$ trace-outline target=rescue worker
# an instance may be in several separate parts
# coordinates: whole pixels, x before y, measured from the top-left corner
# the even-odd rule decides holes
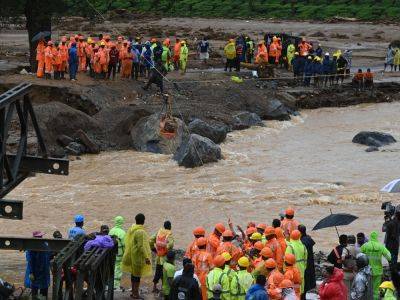
[[[166,70],[164,65],[160,59],[156,63],[155,67],[151,68],[151,73],[149,79],[147,83],[143,88],[144,90],[148,90],[148,89],[153,83],[157,85],[159,88],[161,93],[164,93],[163,77],[167,74],[167,70]]]
[[[388,249],[382,244],[378,240],[378,234],[376,231],[372,231],[369,241],[361,246],[361,252],[367,255],[372,271],[372,281],[374,293],[374,300],[379,300],[379,286],[381,282],[383,272],[382,261],[382,256],[384,256],[389,263],[391,260],[391,255]]]
[[[317,88],[322,84],[322,80],[323,78],[321,77],[323,73],[322,65],[321,63],[321,59],[319,56],[315,56],[313,62],[313,66],[312,64],[313,70],[314,84]]]
[[[40,39],[37,45],[36,50],[37,71],[37,76],[38,78],[42,78],[44,76],[45,66],[45,50],[46,46],[45,41],[44,39]]]
[[[355,300],[366,300],[373,299],[372,275],[371,267],[369,265],[369,261],[367,256],[363,253],[359,253],[356,258],[356,265],[358,270],[355,275],[352,285],[350,293],[350,298],[348,299]]]
[[[290,235],[293,230],[297,230],[299,225],[300,225],[298,221],[294,219],[294,215],[295,213],[294,209],[289,207],[285,211],[285,217],[283,221],[282,219],[281,225],[283,232],[286,238],[286,240],[289,240],[290,239]]]
[[[188,246],[186,250],[184,258],[185,257],[191,259],[196,251],[198,250],[197,244],[197,240],[201,237],[205,237],[205,229],[202,227],[196,227],[193,231],[194,239]]]
[[[153,280],[153,292],[159,292],[157,285],[159,281],[163,276],[163,265],[165,261],[165,258],[169,250],[172,250],[174,245],[174,240],[171,229],[172,229],[171,221],[165,221],[163,227],[159,229],[157,233],[152,236],[150,240],[150,246],[152,250],[156,253],[156,265],[155,274]]]
[[[171,53],[169,46],[170,46],[170,40],[168,39],[166,39],[163,44],[162,60],[164,64],[166,69],[169,71],[171,70],[170,67]]]
[[[364,82],[364,75],[362,71],[362,69],[358,69],[357,73],[355,73],[352,82],[353,86],[356,91],[357,92],[361,92],[363,90]]]
[[[224,268],[223,266],[223,271],[227,276],[229,280],[229,282],[230,284],[233,277],[236,272],[236,265],[234,264],[232,264],[232,257],[229,252],[224,252],[221,254],[223,258],[224,256],[225,261]]]
[[[266,267],[268,271],[267,282],[267,288],[268,294],[270,299],[280,300],[281,298],[281,290],[280,292],[279,286],[280,282],[284,279],[284,275],[277,269],[277,264],[275,260],[273,259],[268,259],[266,262]]]
[[[321,59],[322,59],[323,51],[322,47],[321,46],[323,45],[319,44],[318,45],[318,46],[315,50],[315,55],[319,57]]]
[[[397,71],[398,68],[400,72],[400,49],[398,48],[395,49],[394,62],[394,71]]]
[[[187,66],[189,51],[185,41],[181,41],[180,55],[179,58],[179,64],[181,75],[185,74],[187,69]]]
[[[76,81],[76,76],[78,68],[78,62],[79,62],[77,54],[76,43],[72,41],[71,46],[68,51],[68,60],[69,72],[70,80],[72,81]]]
[[[99,62],[101,70],[101,74],[100,78],[105,80],[108,69],[108,63],[109,61],[108,52],[106,48],[106,44],[104,41],[100,43],[100,47],[98,51]]]
[[[246,295],[246,300],[268,300],[268,296],[266,290],[265,291],[266,281],[267,283],[266,278],[264,275],[258,275],[256,278],[256,283],[251,286]]]
[[[24,283],[25,287],[30,288],[32,295],[32,299],[39,299],[39,292],[42,298],[47,299],[48,294],[48,290],[50,283],[50,261],[52,253],[51,251],[40,251],[26,250],[26,259],[27,263],[26,267]],[[45,234],[39,231],[34,231],[32,234],[33,238],[38,239],[42,238]]]
[[[116,48],[120,54],[121,50],[122,52],[124,38],[122,36],[118,36],[117,39]],[[122,63],[120,59],[119,58],[117,71],[119,74],[122,66]]]
[[[279,45],[278,40],[276,36],[274,36],[272,40],[272,43],[270,44],[268,53],[269,55],[269,64],[274,65],[274,64],[278,64],[279,60],[279,54],[278,56],[279,50]]]
[[[287,56],[288,70],[292,71],[292,61],[294,57],[296,52],[295,45],[292,43],[290,43],[287,48]]]
[[[254,281],[254,278],[248,270],[250,266],[250,262],[247,257],[243,256],[238,261],[239,271],[233,274],[232,280],[230,286],[230,300],[245,300],[246,294],[250,288]]]
[[[83,36],[79,36],[79,41],[77,45],[77,52],[79,60],[79,71],[86,72],[86,52],[85,47],[86,49],[86,43]]]
[[[231,72],[233,67],[235,66],[236,52],[235,41],[232,39],[231,38],[224,48],[224,52],[226,60],[225,69],[223,70],[227,71],[229,67],[229,72]]]
[[[84,228],[83,230],[84,222],[84,217],[81,215],[76,215],[74,218],[75,226],[69,229],[68,234],[68,239],[72,240],[76,238],[78,236],[84,235],[86,234]]]
[[[336,267],[341,269],[343,267],[342,263],[343,263],[342,259],[342,255],[343,251],[347,246],[347,235],[343,235],[345,234],[339,236],[339,245],[338,245],[335,247],[333,249],[330,253],[327,258],[328,261]]]
[[[60,79],[65,79],[65,72],[67,71],[68,59],[68,48],[66,44],[67,39],[66,38],[64,35],[61,39],[61,43],[59,46],[59,50],[61,59],[60,72]]]
[[[170,294],[176,268],[174,263],[175,259],[175,251],[171,250],[169,250],[166,255],[166,259],[163,263],[162,268],[162,290],[164,298],[166,300],[170,299],[169,296]]]
[[[112,79],[115,80],[115,78],[117,70],[117,65],[119,61],[119,52],[115,44],[111,44],[111,48],[109,52],[109,59],[108,70],[107,79],[110,79],[112,73]]]
[[[304,245],[300,240],[301,235],[300,231],[296,230],[293,230],[290,236],[290,242],[287,243],[286,253],[289,253],[295,255],[296,261],[296,265],[299,270],[301,274],[301,294],[305,293],[304,292],[304,277],[307,264],[307,256],[308,258],[307,250]]]
[[[342,56],[344,55],[340,55],[337,60],[337,69],[336,84],[338,84],[340,79],[342,85],[346,75],[346,71],[348,64],[347,60]]]
[[[284,258],[284,262],[285,268],[284,278],[290,280],[293,284],[294,289],[297,296],[299,300],[301,296],[301,292],[302,278],[301,273],[296,264],[296,256],[290,253],[286,253]]]
[[[286,252],[286,248],[287,246],[285,237],[283,231],[283,229],[279,227],[277,227],[276,229],[275,227],[275,232],[276,238],[279,243],[281,247],[282,253],[284,253]]]
[[[308,43],[304,37],[301,42],[298,46],[299,51],[299,55],[303,57],[308,57],[309,54],[312,48],[311,44]]]
[[[264,235],[265,230],[267,227],[268,226],[264,223],[260,223],[256,226],[257,232],[259,232],[263,237]],[[265,242],[265,238],[264,236],[264,240]]]
[[[223,233],[224,231],[225,233],[225,226],[221,223],[219,223],[215,225],[214,232],[209,235],[207,241],[207,251],[214,257],[216,254],[217,256],[217,250],[219,247],[221,243],[221,237]]]
[[[240,72],[240,64],[242,61],[244,50],[244,46],[238,39],[236,42],[236,56],[235,60],[236,72]]]
[[[214,256],[213,263],[214,267],[208,274],[206,280],[207,296],[205,299],[213,299],[213,291],[215,286],[219,284],[222,288],[221,293],[221,300],[229,300],[230,294],[229,277],[223,272],[223,268],[225,263],[225,259],[220,255]]]
[[[240,249],[232,243],[232,242],[234,238],[233,232],[230,230],[225,230],[222,235],[223,240],[219,247],[217,249],[217,254],[222,254],[223,252],[227,252],[231,255],[233,264],[236,264],[238,260],[242,255],[242,253]]]
[[[51,40],[47,42],[47,46],[44,51],[45,67],[45,79],[51,79],[51,74],[53,71],[53,43]]]
[[[93,50],[93,57],[91,61],[93,71],[93,75],[95,79],[100,79],[101,77],[101,68],[100,59],[99,46],[96,45]]]
[[[392,282],[393,281],[385,281],[379,286],[381,297],[382,295],[381,299],[384,300],[397,300],[398,298],[397,299],[395,288]]]
[[[281,299],[284,300],[297,300],[297,298],[294,290],[294,286],[293,282],[287,279],[283,279],[279,285],[280,290],[281,288]]]
[[[206,281],[207,275],[213,266],[213,258],[211,254],[206,250],[208,244],[206,238],[200,237],[197,242],[198,251],[195,252],[192,258],[193,263],[195,267],[195,272],[198,277],[200,281],[201,286],[202,298],[203,300],[207,300],[207,288]],[[225,262],[223,258],[221,257],[223,260],[221,267]]]
[[[129,47],[124,52],[122,60],[122,67],[121,74],[121,78],[130,78],[131,76],[133,61],[133,55],[132,51],[131,46],[127,46]]]
[[[335,266],[328,266],[323,270],[323,274],[325,279],[322,283],[319,290],[319,294],[320,300],[347,300],[347,289],[343,281],[344,274],[342,270],[334,267]]]
[[[52,55],[53,59],[52,61],[54,73],[54,79],[56,80],[60,80],[61,78],[60,74],[61,66],[61,54],[59,50],[59,45],[57,42],[54,45],[53,49],[52,47]]]
[[[295,52],[295,54],[292,60],[292,69],[295,82],[298,83],[302,81],[303,77],[304,65],[304,61],[303,57],[300,57],[298,52]]]
[[[251,266],[250,270],[253,271],[262,260],[262,258],[260,254],[264,247],[264,246],[261,241],[257,241],[254,245],[253,247],[248,254],[251,261]],[[258,234],[260,233],[255,233]]]
[[[277,241],[275,233],[275,229],[271,226],[267,226],[264,233],[266,240],[265,246],[268,246],[272,251],[274,255],[274,259],[276,263],[279,270],[283,270],[283,262],[284,254],[281,248],[281,244]]]
[[[128,231],[125,238],[125,251],[123,256],[121,268],[123,272],[131,273],[132,293],[132,298],[136,299],[140,299],[139,290],[141,278],[152,274],[151,253],[149,238],[147,233],[144,228],[145,216],[140,213],[135,216],[136,224],[131,227]]]
[[[122,227],[124,223],[124,218],[121,216],[117,216],[114,220],[114,227],[110,230],[109,235],[110,236],[116,239],[118,243],[118,251],[116,256],[114,272],[114,288],[117,289],[123,289],[121,286],[121,282],[122,274],[121,265],[123,256],[125,249],[125,237],[126,233],[122,228]]]
[[[365,89],[373,89],[374,83],[374,79],[373,81],[374,76],[370,69],[368,68],[366,73],[364,75],[364,85]]]
[[[248,37],[245,37],[246,45],[246,62],[251,64],[254,56],[254,44],[253,40]]]
[[[325,53],[325,56],[322,63],[322,69],[324,77],[324,85],[326,88],[331,72],[331,64],[330,57],[329,53]]]
[[[89,75],[90,77],[94,77],[93,61],[94,53],[94,49],[96,46],[96,44],[94,40],[90,38],[88,38],[88,44],[86,48],[85,47],[87,58],[87,64],[89,68]]]
[[[179,37],[178,39],[177,37],[175,42],[174,49],[174,54],[173,58],[174,66],[176,70],[179,68],[180,57],[181,45]]]
[[[314,254],[313,247],[315,243],[311,236],[308,235],[306,231],[306,227],[303,225],[299,225],[298,228],[301,234],[301,241],[307,250],[307,260],[305,273],[304,278],[304,295],[309,291],[315,288],[316,286],[316,278],[315,271]]]
[[[268,63],[268,51],[264,41],[259,41],[257,49],[256,63],[260,64],[264,64]]]
[[[151,47],[151,45],[149,41],[147,41],[144,46],[142,50],[141,57],[141,63],[142,67],[144,70],[144,74],[146,78],[149,78],[151,73],[150,70],[154,67],[153,58],[152,60],[153,53]]]
[[[304,71],[304,86],[309,87],[311,82],[311,79],[313,75],[313,64],[312,57],[310,56],[308,56],[306,62],[305,60]]]
[[[261,274],[267,276],[268,274],[267,265],[266,263],[268,259],[273,258],[273,254],[272,250],[268,247],[265,247],[261,250],[260,255],[260,261],[256,266],[252,273],[253,276],[256,277]]]
[[[394,62],[394,58],[395,54],[394,50],[391,45],[389,45],[387,50],[385,59],[384,68],[384,72],[386,72],[387,65],[388,67],[389,65],[391,69],[391,73],[393,70]]]
[[[250,227],[246,229],[246,238],[243,243],[243,245],[242,247],[244,252],[248,253],[250,250],[254,245],[254,244],[251,240],[251,235],[257,231],[255,227]]]

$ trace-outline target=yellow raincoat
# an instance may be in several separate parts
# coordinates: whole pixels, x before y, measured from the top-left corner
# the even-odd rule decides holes
[[[131,274],[136,277],[140,277],[149,276],[152,274],[152,268],[151,263],[146,265],[146,258],[151,262],[151,252],[148,235],[144,229],[144,225],[139,225],[135,224],[128,231],[125,238],[125,252],[122,261],[122,265],[121,267],[123,272],[127,272]]]

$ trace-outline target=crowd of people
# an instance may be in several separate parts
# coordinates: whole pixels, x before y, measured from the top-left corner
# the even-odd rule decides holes
[[[193,228],[193,239],[187,246],[182,263],[183,268],[177,271],[176,255],[171,221],[165,221],[163,225],[157,232],[150,236],[145,229],[145,217],[142,213],[136,215],[134,224],[126,232],[123,228],[124,220],[120,215],[114,219],[114,227],[110,230],[107,225],[102,225],[99,232],[86,235],[84,227],[84,217],[80,215],[75,216],[75,226],[68,230],[68,239],[75,239],[82,235],[86,236],[85,252],[95,247],[106,248],[118,247],[115,268],[114,289],[126,290],[121,283],[123,273],[130,274],[131,286],[131,298],[136,299],[144,299],[140,294],[141,278],[153,275],[153,292],[165,299],[175,300],[188,299],[259,300],[274,299],[291,300],[304,299],[308,291],[317,291],[321,300],[331,300],[394,299],[396,293],[393,282],[383,279],[382,257],[393,265],[397,264],[398,240],[400,211],[393,220],[387,220],[384,228],[389,238],[397,232],[397,244],[389,250],[379,242],[377,232],[372,232],[368,240],[362,231],[356,235],[340,235],[338,244],[327,257],[323,272],[324,280],[317,287],[314,257],[314,241],[307,231],[305,226],[295,219],[295,211],[289,207],[281,217],[273,220],[271,224],[248,222],[246,229],[235,227],[229,219],[226,227],[223,223],[216,224],[212,231],[207,233],[204,227]],[[26,251],[27,264],[25,285],[32,289],[32,295],[46,295],[50,280],[50,273],[49,269],[51,254],[47,252]],[[44,235],[40,232],[34,232],[33,237],[40,238]],[[53,237],[60,238],[61,234],[57,231]],[[160,292],[157,284],[162,283]]]

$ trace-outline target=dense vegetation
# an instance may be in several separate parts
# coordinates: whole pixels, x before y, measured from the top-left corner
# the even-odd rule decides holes
[[[366,20],[389,19],[400,19],[400,0],[64,0],[68,6],[68,10],[73,13],[84,13],[91,14],[87,1],[88,1],[100,11],[105,12],[109,10],[121,8],[136,11],[149,12],[155,12],[170,16],[227,17],[267,17],[291,19],[310,19],[323,20],[338,16],[356,18]]]

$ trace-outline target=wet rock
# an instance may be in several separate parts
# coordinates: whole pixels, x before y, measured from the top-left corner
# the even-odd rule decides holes
[[[249,128],[252,126],[264,126],[264,125],[260,117],[255,113],[248,112],[246,111],[247,112],[242,112],[238,114],[233,117],[233,126],[232,126],[234,130],[241,130]]]
[[[70,154],[78,156],[86,152],[86,150],[85,146],[77,142],[72,142],[66,147],[65,148],[68,154]]]
[[[174,156],[174,158],[180,166],[191,168],[197,167],[207,163],[213,162],[217,162],[221,157],[221,150],[219,146],[209,139],[205,137],[195,134],[191,134],[188,139],[185,140],[179,148],[177,152]]]
[[[57,141],[60,145],[64,147],[68,146],[71,142],[74,142],[74,139],[66,135],[62,134],[57,137]]]
[[[75,135],[76,139],[83,145],[84,145],[86,149],[86,153],[95,154],[101,153],[100,152],[100,146],[93,141],[84,131],[80,129],[77,132]]]
[[[272,99],[267,102],[267,106],[266,111],[260,116],[264,119],[271,120],[279,120],[281,121],[286,120],[290,120],[290,116],[291,110],[284,105],[281,101],[276,99]]]
[[[138,121],[131,131],[131,137],[133,146],[137,151],[157,153],[168,154],[174,154],[177,150],[186,135],[184,129],[182,120],[175,118],[178,125],[175,136],[172,138],[168,138],[164,136],[160,133],[160,115],[158,113],[145,117]]]
[[[213,141],[215,143],[220,143],[224,141],[226,137],[227,133],[227,127],[225,126],[217,126],[211,125],[199,119],[194,119],[188,126],[190,132],[193,133],[206,137]]]
[[[351,142],[356,143],[374,147],[379,147],[387,145],[393,143],[397,142],[396,141],[393,136],[389,134],[378,132],[362,131],[355,136]]]
[[[372,147],[369,147],[364,151],[368,152],[372,152],[379,151],[379,148],[374,146],[370,146]]]

